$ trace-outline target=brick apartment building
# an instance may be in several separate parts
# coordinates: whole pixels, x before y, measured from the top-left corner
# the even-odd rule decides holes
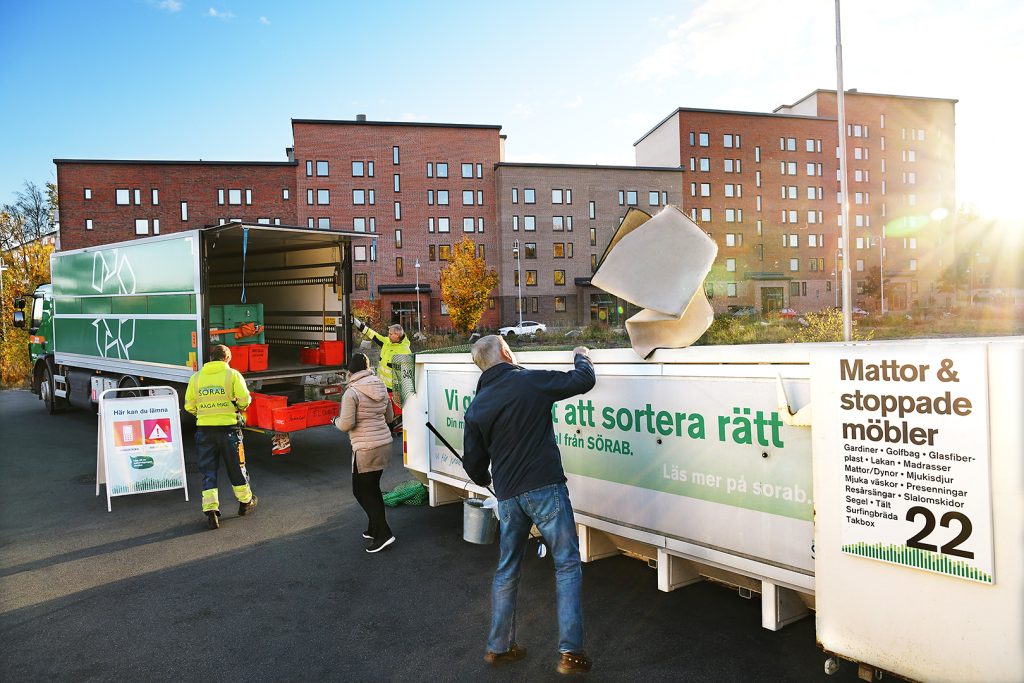
[[[628,208],[632,205],[654,215],[668,204],[682,206],[681,168],[499,163],[496,172],[500,234],[498,266],[501,318],[504,324],[513,324],[518,318],[517,296],[522,293],[523,318],[563,326],[597,323],[621,324],[626,314],[626,303],[592,286],[590,277]]]
[[[589,276],[629,205],[654,213],[666,204],[681,205],[718,243],[721,250],[706,287],[717,312],[748,304],[764,311],[785,307],[812,311],[839,302],[837,262],[849,251],[857,305],[874,308],[873,267],[884,273],[886,311],[949,304],[948,296],[937,291],[938,276],[952,260],[954,100],[850,92],[846,97],[851,249],[839,244],[838,163],[835,91],[817,90],[795,103],[768,113],[679,108],[635,143],[636,167],[506,163],[500,126],[355,120],[292,120],[293,145],[280,162],[140,161],[55,159],[60,197],[62,249],[71,249],[236,220],[365,232],[374,238],[354,249],[354,297],[379,302],[384,317],[415,327],[417,275],[420,289],[423,328],[448,328],[437,279],[455,243],[468,236],[502,279],[481,324],[490,329],[517,320],[517,279],[522,271],[523,316],[559,326],[606,321],[616,324],[629,312],[625,304],[590,286]],[[517,240],[521,262],[512,256]]]
[[[836,92],[819,89],[793,104],[765,113],[679,108],[634,144],[637,165],[682,165],[685,208],[718,243],[721,250],[706,287],[717,312],[748,304],[764,312],[789,306],[799,311],[816,310],[840,301],[840,259],[850,256],[854,303],[875,309],[879,294],[872,292],[872,279],[884,278],[885,311],[901,311],[916,306],[949,306],[951,296],[937,292],[938,277],[952,261],[955,190],[953,173],[955,100],[870,94],[851,91],[845,97],[850,234],[850,250],[841,245]]]

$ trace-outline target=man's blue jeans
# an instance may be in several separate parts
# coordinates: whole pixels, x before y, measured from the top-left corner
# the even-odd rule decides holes
[[[583,619],[581,601],[582,574],[577,533],[567,487],[563,482],[535,489],[498,503],[500,522],[500,559],[492,585],[492,621],[487,650],[497,653],[507,652],[515,641],[515,623],[516,603],[522,565],[531,526],[536,525],[548,547],[555,566],[557,610],[559,625],[559,652],[583,652]]]

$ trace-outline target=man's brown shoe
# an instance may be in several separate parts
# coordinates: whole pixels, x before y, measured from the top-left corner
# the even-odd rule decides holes
[[[589,672],[592,667],[592,660],[583,652],[576,653],[566,652],[562,652],[557,668],[557,672],[561,674],[581,674]]]
[[[527,653],[526,649],[513,643],[508,651],[503,653],[496,653],[488,651],[485,655],[484,661],[492,666],[496,667],[508,663],[517,661],[525,657]]]

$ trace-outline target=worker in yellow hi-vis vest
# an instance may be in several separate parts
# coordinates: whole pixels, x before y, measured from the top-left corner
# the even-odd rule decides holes
[[[202,507],[209,529],[218,529],[220,514],[217,482],[219,461],[223,459],[234,494],[239,502],[238,514],[243,517],[256,507],[258,500],[251,490],[245,462],[240,414],[249,405],[251,398],[243,378],[239,372],[229,366],[231,352],[228,346],[218,345],[211,349],[210,360],[190,378],[185,397],[185,410],[196,417],[197,426],[195,437],[197,452],[197,462],[202,478]]]

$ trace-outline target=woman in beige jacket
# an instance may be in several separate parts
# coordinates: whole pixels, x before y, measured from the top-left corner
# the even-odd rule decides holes
[[[394,418],[392,405],[384,382],[370,371],[368,356],[357,352],[347,365],[351,375],[347,389],[342,397],[340,415],[334,421],[335,427],[349,434],[353,456],[352,483],[353,495],[368,516],[368,526],[362,537],[371,541],[365,552],[375,553],[393,543],[395,539],[387,522],[380,483],[382,473],[390,461],[393,436],[387,423]]]

